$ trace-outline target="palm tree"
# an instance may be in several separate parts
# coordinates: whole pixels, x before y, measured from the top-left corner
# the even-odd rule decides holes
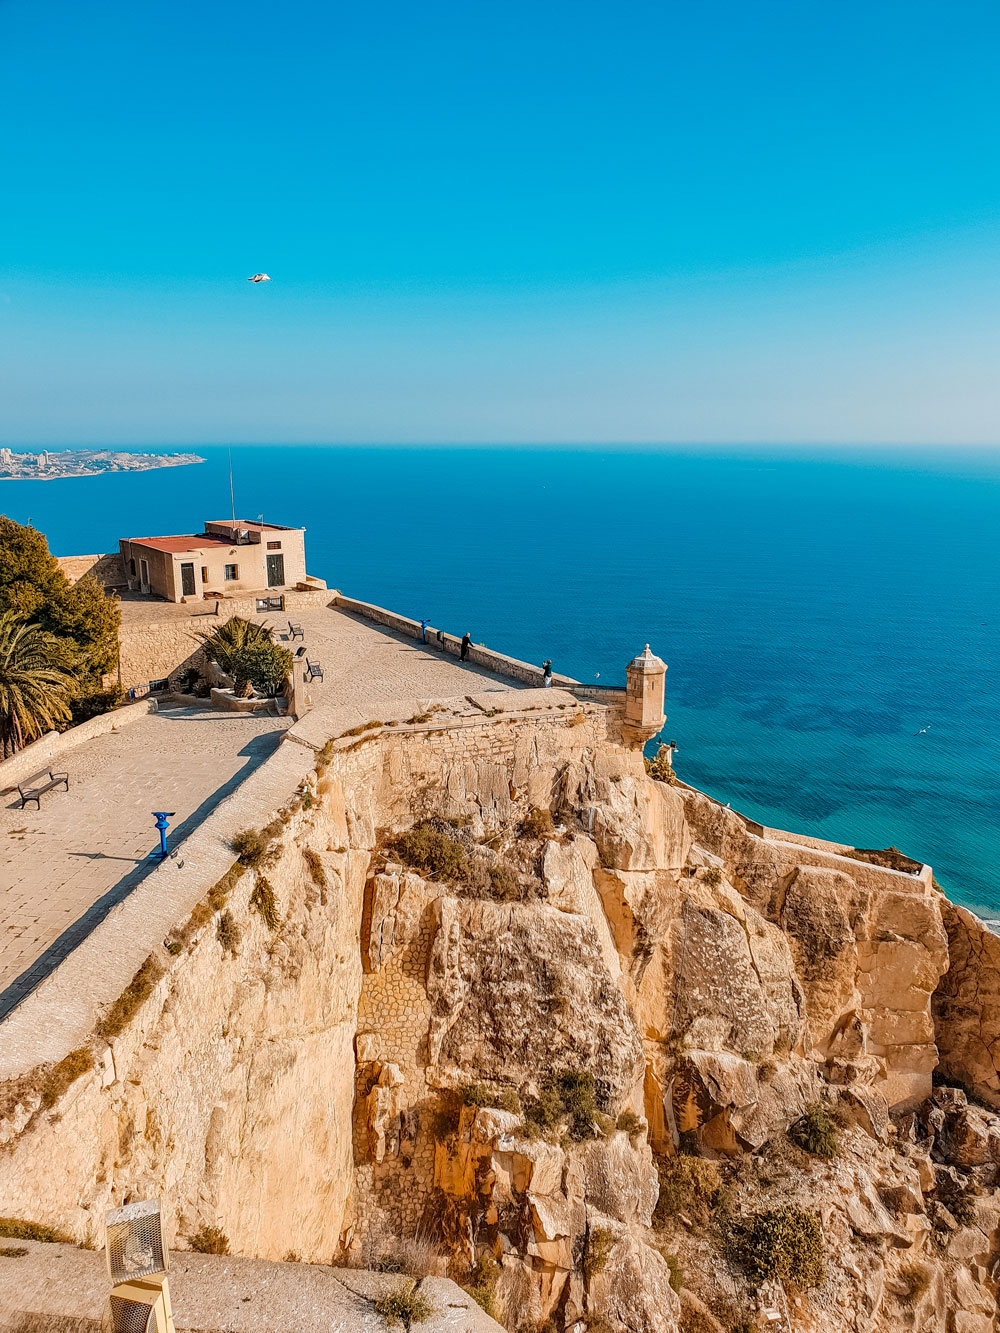
[[[234,696],[248,699],[253,693],[250,674],[262,653],[285,652],[290,662],[291,655],[274,644],[272,636],[273,632],[269,625],[252,622],[235,615],[211,633],[200,633],[205,655],[232,679]]]
[[[43,733],[71,719],[69,700],[73,687],[73,676],[62,666],[63,656],[57,640],[34,624],[26,622],[10,611],[0,612],[0,744],[4,758],[14,753]]]

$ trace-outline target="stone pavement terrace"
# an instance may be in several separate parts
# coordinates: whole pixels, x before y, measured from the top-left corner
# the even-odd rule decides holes
[[[16,788],[0,798],[0,1021],[57,966],[158,863],[148,858],[158,841],[151,814],[155,809],[175,811],[167,844],[183,860],[183,840],[273,752],[292,719],[230,713],[203,707],[171,707],[165,703],[160,711],[67,750],[51,766],[70,775],[70,792],[52,791],[41,797],[41,808],[20,809]],[[403,701],[508,692],[523,687],[336,608],[308,607],[292,616],[303,627],[308,658],[323,664],[325,678],[310,685],[314,709],[327,705],[354,710],[366,721],[389,715]],[[287,616],[273,613],[256,617],[287,638]]]
[[[304,641],[308,660],[322,664],[325,678],[309,684],[314,707],[330,704],[356,708],[367,720],[379,718],[380,708],[387,712],[398,701],[419,698],[449,698],[493,692],[507,692],[523,688],[519,682],[500,677],[472,663],[465,664],[435,648],[341,610],[328,607],[308,607],[290,616],[274,612],[255,617],[259,622],[270,623],[285,646],[296,651]],[[288,618],[303,628],[304,640],[288,641]]]
[[[53,762],[53,769],[68,772],[71,789],[43,794],[39,808],[20,809],[17,790],[5,791],[0,802],[0,1019],[62,960],[158,862],[147,859],[158,842],[152,811],[175,811],[167,841],[172,849],[274,750],[290,720],[222,713],[205,708],[168,708],[67,750]]]

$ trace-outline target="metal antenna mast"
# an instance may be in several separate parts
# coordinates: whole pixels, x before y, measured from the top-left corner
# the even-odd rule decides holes
[[[233,481],[232,458],[231,446],[228,451],[229,457],[229,476],[231,497],[232,517],[233,528],[235,529],[235,507]]]

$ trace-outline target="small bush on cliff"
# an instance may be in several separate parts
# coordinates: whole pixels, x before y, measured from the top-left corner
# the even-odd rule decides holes
[[[677,780],[671,763],[672,753],[669,747],[661,745],[658,750],[653,760],[645,760],[646,773],[655,780],[671,785],[675,785]]]
[[[416,1323],[424,1322],[436,1315],[436,1310],[425,1294],[415,1285],[409,1287],[400,1287],[395,1291],[377,1299],[374,1304],[375,1310],[392,1325],[399,1325],[408,1330]]]
[[[588,1283],[603,1271],[607,1264],[609,1256],[616,1242],[616,1234],[608,1228],[597,1227],[587,1231],[582,1267],[585,1279]]]
[[[807,1106],[805,1114],[791,1126],[788,1132],[793,1142],[806,1151],[816,1156],[829,1160],[837,1155],[839,1148],[839,1136],[837,1127],[826,1104],[819,1100]]]
[[[187,1238],[190,1250],[200,1253],[216,1255],[225,1255],[229,1253],[229,1241],[225,1233],[219,1228],[203,1224],[195,1233]]]
[[[715,866],[709,866],[705,870],[701,877],[702,881],[710,886],[715,887],[719,886],[723,880],[723,874],[720,868]]]
[[[627,1133],[631,1137],[640,1133],[645,1125],[643,1119],[630,1109],[625,1109],[619,1115],[616,1122],[616,1128]]]
[[[722,1186],[722,1177],[718,1165],[713,1161],[701,1157],[679,1154],[674,1156],[656,1158],[660,1189],[653,1220],[654,1227],[663,1228],[672,1223],[682,1212],[695,1226],[704,1227],[709,1222]]]
[[[110,1007],[95,1029],[99,1035],[107,1040],[120,1034],[134,1015],[152,992],[156,984],[163,975],[163,967],[154,956],[150,955],[140,967],[123,993]]]
[[[56,1229],[37,1223],[11,1217],[0,1217],[0,1237],[48,1243],[72,1243],[72,1237]]]
[[[497,902],[512,902],[519,901],[522,897],[521,887],[516,874],[509,866],[501,864],[489,868],[488,875],[491,895]]]
[[[250,910],[258,913],[269,930],[276,931],[280,923],[280,917],[277,908],[276,897],[272,884],[263,876],[259,875],[255,886],[249,898],[249,904]]]
[[[466,868],[466,854],[463,846],[427,822],[423,822],[392,840],[392,849],[399,860],[422,871],[435,880],[450,880],[458,878]]]
[[[685,1272],[679,1258],[671,1253],[662,1253],[670,1273],[669,1281],[671,1288],[678,1293],[685,1285]]]
[[[900,1304],[910,1309],[917,1304],[930,1285],[930,1275],[926,1269],[920,1266],[912,1264],[902,1268],[898,1276],[904,1287],[898,1297]]]
[[[461,1097],[463,1105],[481,1108],[497,1108],[519,1115],[522,1109],[521,1100],[515,1088],[509,1086],[498,1089],[493,1089],[482,1083],[473,1083],[462,1086]]]
[[[271,839],[262,831],[251,829],[245,829],[233,835],[230,845],[245,868],[258,869],[273,864],[279,850],[271,845]]]
[[[757,1284],[774,1279],[784,1280],[796,1288],[810,1288],[823,1280],[824,1264],[822,1233],[818,1216],[791,1204],[758,1213],[743,1221],[732,1222],[727,1240],[730,1257],[742,1268],[751,1282]]]
[[[316,887],[323,889],[327,887],[327,876],[320,856],[313,848],[303,848],[303,855],[311,880]]]
[[[553,1134],[568,1120],[568,1134],[570,1139],[577,1142],[596,1137],[608,1127],[608,1119],[599,1104],[594,1077],[589,1071],[569,1070],[546,1078],[543,1082],[538,1097],[529,1098],[525,1104],[525,1133],[530,1137]]]
[[[496,1316],[495,1292],[501,1275],[501,1266],[488,1251],[484,1251],[478,1258],[462,1286],[490,1318]]]
[[[71,1052],[49,1070],[41,1089],[41,1104],[44,1109],[51,1108],[76,1080],[93,1067],[93,1057],[89,1049],[82,1047]]]
[[[552,834],[554,827],[553,820],[550,810],[534,806],[525,817],[521,824],[522,835],[533,838],[541,838]]]
[[[224,952],[234,957],[238,956],[242,936],[240,928],[233,917],[230,911],[226,908],[219,917],[216,928],[217,938]]]

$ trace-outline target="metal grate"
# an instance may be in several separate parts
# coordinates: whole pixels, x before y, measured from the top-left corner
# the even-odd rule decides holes
[[[111,1321],[111,1333],[156,1333],[156,1315],[154,1306],[118,1297],[113,1296],[109,1298]]]
[[[109,1212],[106,1217],[106,1250],[108,1270],[113,1283],[138,1279],[164,1272],[167,1268],[167,1250],[163,1242],[158,1201],[153,1200],[134,1203]]]

